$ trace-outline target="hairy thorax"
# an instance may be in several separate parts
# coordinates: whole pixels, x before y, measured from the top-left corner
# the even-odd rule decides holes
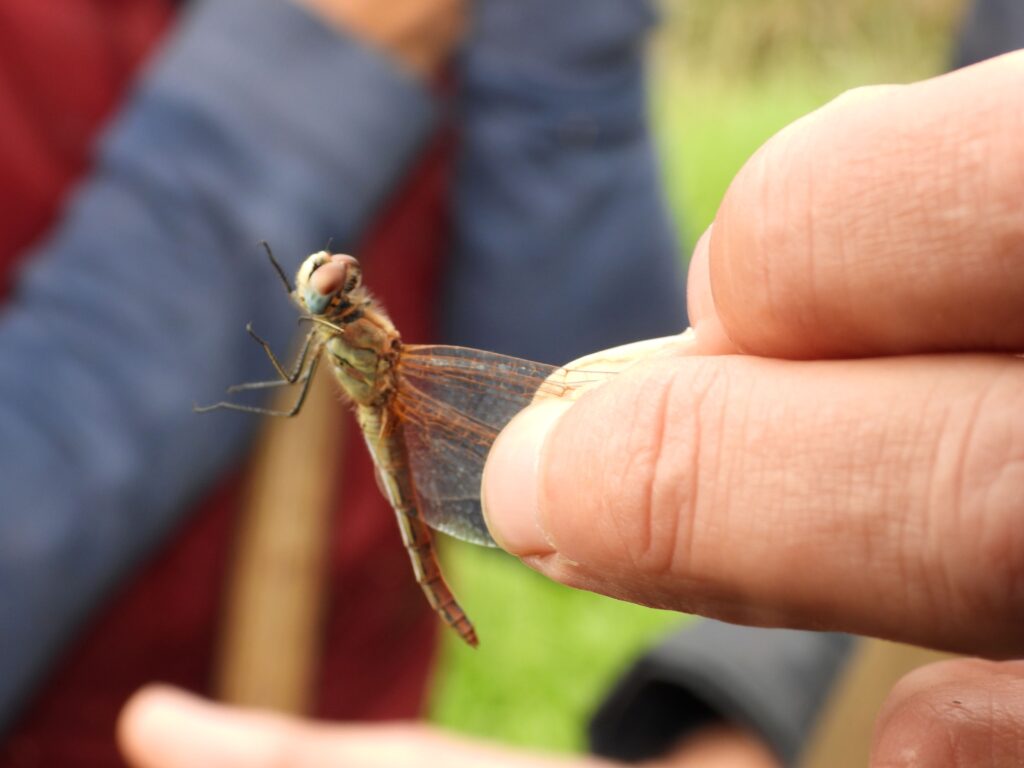
[[[341,332],[324,330],[325,341],[324,348],[334,364],[331,368],[344,391],[358,407],[383,408],[393,393],[392,368],[400,347],[399,336],[388,319],[370,306],[364,310],[361,317],[342,326]]]

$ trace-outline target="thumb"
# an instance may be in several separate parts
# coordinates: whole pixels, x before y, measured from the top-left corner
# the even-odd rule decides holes
[[[991,356],[935,356],[839,361],[785,361],[737,355],[693,356],[683,351],[640,362],[569,403],[554,400],[537,403],[513,419],[495,442],[485,468],[482,492],[489,530],[500,545],[546,576],[566,584],[642,604],[708,615],[737,623],[841,630],[996,657],[1018,656],[1024,646],[1019,619],[1024,602],[1021,577],[1024,536],[1020,524],[1021,494],[1019,406],[1024,370],[1017,360]]]
[[[695,441],[673,437],[685,433],[686,412],[674,405],[695,402],[670,385],[677,357],[663,356],[641,361],[575,400],[541,400],[515,417],[495,441],[485,467],[482,496],[487,524],[498,545],[545,575],[569,585],[641,603],[657,603],[658,582],[675,587],[665,606],[679,608],[676,548],[688,538],[678,528],[694,504],[687,497],[694,484],[688,474],[694,467]],[[693,379],[691,392],[700,387]]]

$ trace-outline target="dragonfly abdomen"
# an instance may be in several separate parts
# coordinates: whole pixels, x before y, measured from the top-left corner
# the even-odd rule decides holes
[[[357,410],[358,420],[377,469],[380,488],[395,512],[404,545],[409,555],[416,579],[434,611],[470,645],[475,647],[478,643],[474,627],[457,601],[443,577],[430,530],[420,514],[408,464],[401,429],[387,431],[381,430],[382,414],[374,409],[362,407]]]
[[[465,642],[475,647],[478,642],[474,627],[457,601],[443,577],[438,559],[433,544],[430,530],[413,509],[395,509],[403,540],[413,566],[415,577],[431,606],[444,622],[455,630]]]

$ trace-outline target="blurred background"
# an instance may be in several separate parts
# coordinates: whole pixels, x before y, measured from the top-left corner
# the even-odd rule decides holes
[[[561,752],[583,751],[593,711],[633,661],[688,618],[559,587],[502,553],[440,538],[445,572],[481,639],[475,650],[438,625],[414,580],[363,446],[328,376],[320,376],[298,420],[194,416],[191,404],[214,402],[228,385],[269,375],[262,351],[243,335],[248,320],[279,349],[286,350],[296,312],[254,243],[269,239],[288,272],[323,245],[359,254],[371,286],[408,342],[455,342],[554,363],[612,344],[682,329],[681,269],[739,167],[774,132],[854,86],[915,81],[949,69],[968,0],[661,0],[661,22],[648,49],[648,107],[659,153],[655,172],[638,106],[642,80],[638,56],[649,20],[642,3],[608,3],[623,14],[579,24],[579,3],[337,0],[80,0],[67,6],[0,4],[0,81],[0,297],[0,507],[0,570],[10,570],[0,605],[0,765],[118,765],[112,726],[125,699],[155,679],[222,700],[342,721],[411,718],[421,712],[425,681],[431,722],[489,740]],[[427,52],[381,32],[380,17],[418,6],[453,24],[413,29]],[[547,37],[515,17],[526,7],[556,19]],[[654,173],[663,183],[679,248],[669,238]],[[478,10],[473,38],[462,38],[463,8]],[[852,711],[869,733],[874,708],[861,705]],[[507,78],[509,61],[532,76]],[[566,50],[585,26],[581,51]]]
[[[661,0],[663,21],[650,52],[652,115],[669,202],[678,223],[683,259],[712,219],[731,178],[757,147],[782,127],[848,89],[867,84],[910,82],[949,69],[956,32],[966,5],[962,0],[848,0],[838,4],[799,0]],[[684,618],[557,586],[500,553],[445,541],[444,561],[460,600],[481,631],[481,647],[469,650],[451,633],[444,633],[442,657],[435,679],[429,714],[435,722],[465,732],[524,745],[570,751],[584,748],[586,724],[597,701],[635,655]]]

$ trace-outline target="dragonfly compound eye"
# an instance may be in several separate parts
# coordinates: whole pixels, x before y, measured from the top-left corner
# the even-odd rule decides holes
[[[330,262],[322,265],[311,274],[309,280],[309,288],[314,292],[322,296],[331,296],[345,286],[348,276],[346,265]]]
[[[342,255],[334,255],[329,260],[317,266],[308,277],[303,297],[308,311],[314,314],[321,314],[326,311],[334,297],[340,294],[343,299],[360,284],[360,267],[353,257]]]

